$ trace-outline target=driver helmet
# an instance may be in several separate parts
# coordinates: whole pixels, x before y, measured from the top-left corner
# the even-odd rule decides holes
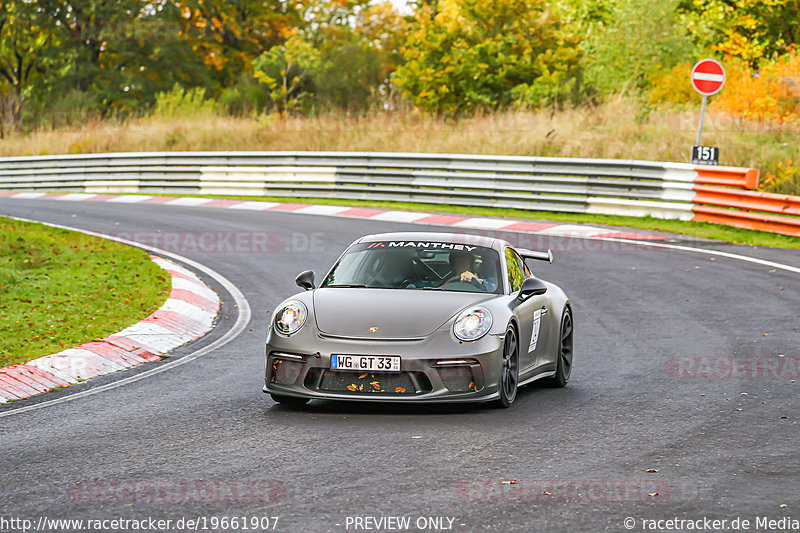
[[[454,273],[456,272],[456,264],[460,262],[464,262],[468,264],[467,270],[473,272],[475,267],[476,261],[474,254],[469,252],[461,251],[451,251],[449,255],[449,263]]]

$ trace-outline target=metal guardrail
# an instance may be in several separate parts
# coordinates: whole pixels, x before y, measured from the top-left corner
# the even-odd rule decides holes
[[[727,191],[757,188],[758,170],[726,167],[703,167],[689,164],[624,160],[404,153],[347,152],[146,152],[140,153],[88,154],[0,158],[0,191],[55,192],[230,195],[379,200],[552,211],[689,219],[698,217],[696,197],[709,198],[709,188]],[[725,204],[724,196],[716,206],[742,208],[737,204]],[[775,231],[787,233],[784,220]]]
[[[337,152],[161,152],[147,153],[101,154],[0,158],[0,191],[51,191],[105,193],[201,194],[267,195],[301,198],[335,198],[383,200],[576,212],[639,211],[643,209],[656,216],[691,218],[692,183],[696,175],[693,165],[617,160],[425,154]]]

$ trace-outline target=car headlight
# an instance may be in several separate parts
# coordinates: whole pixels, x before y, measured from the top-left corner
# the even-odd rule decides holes
[[[478,339],[485,335],[491,327],[492,323],[492,317],[489,311],[482,307],[473,307],[462,312],[455,320],[453,328],[453,332],[457,338],[463,341],[473,341]]]
[[[275,328],[280,334],[290,335],[298,331],[304,324],[308,315],[306,306],[302,302],[295,300],[291,300],[284,305],[275,315]]]

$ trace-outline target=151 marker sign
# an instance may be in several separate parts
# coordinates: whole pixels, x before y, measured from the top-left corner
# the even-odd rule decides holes
[[[719,149],[715,147],[692,146],[691,164],[712,165],[719,165]]]

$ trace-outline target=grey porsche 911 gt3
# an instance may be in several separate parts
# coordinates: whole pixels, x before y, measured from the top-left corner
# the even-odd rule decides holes
[[[539,379],[562,388],[570,378],[573,358],[573,321],[570,301],[562,289],[533,275],[524,259],[552,261],[552,253],[517,249],[501,239],[461,234],[416,232],[379,234],[362,237],[348,247],[316,288],[313,271],[302,272],[295,281],[305,290],[277,306],[271,318],[266,345],[265,391],[279,403],[303,404],[312,399],[400,402],[493,402],[504,408],[514,403],[518,387]]]

